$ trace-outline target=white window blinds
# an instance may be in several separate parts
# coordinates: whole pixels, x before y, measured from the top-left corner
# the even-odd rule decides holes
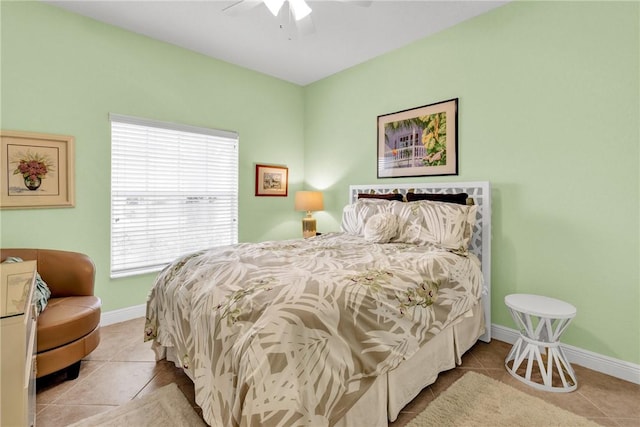
[[[111,126],[111,277],[121,277],[159,270],[180,255],[211,247],[237,243],[238,177],[238,137],[236,133],[160,122],[132,117],[110,114]]]

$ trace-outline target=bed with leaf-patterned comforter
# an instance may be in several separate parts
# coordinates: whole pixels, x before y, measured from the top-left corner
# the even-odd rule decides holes
[[[216,248],[186,256],[174,262],[159,275],[147,301],[146,340],[152,339],[159,359],[169,347],[195,384],[196,402],[202,409],[204,419],[212,426],[321,426],[335,424],[377,378],[410,357],[428,340],[476,305],[481,296],[482,276],[478,260],[474,255],[441,249],[437,246],[400,243],[371,244],[359,236],[343,233],[331,233],[309,239],[245,244]]]

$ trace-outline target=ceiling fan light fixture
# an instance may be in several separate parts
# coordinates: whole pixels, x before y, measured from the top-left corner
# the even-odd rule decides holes
[[[312,11],[312,10],[308,5],[305,0],[289,0],[291,10],[296,21],[299,21],[308,16]]]
[[[263,0],[264,3],[273,15],[277,17],[279,12],[283,5],[285,0]]]

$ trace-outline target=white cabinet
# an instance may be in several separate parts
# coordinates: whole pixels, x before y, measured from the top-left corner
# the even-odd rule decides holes
[[[0,344],[0,359],[1,365],[0,386],[0,425],[4,427],[35,426],[35,398],[37,313],[33,298],[36,268],[36,261],[26,261],[21,263],[0,264],[1,285],[0,296]]]

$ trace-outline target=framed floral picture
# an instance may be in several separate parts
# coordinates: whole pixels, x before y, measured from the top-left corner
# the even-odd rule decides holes
[[[288,194],[288,168],[286,167],[269,165],[256,164],[255,196],[277,196],[286,197]]]
[[[0,184],[2,191],[0,198],[0,208],[5,209],[62,207],[73,207],[75,203],[74,170],[74,140],[73,136],[43,134],[17,131],[2,131],[0,133],[1,142],[0,151],[0,162],[2,169]]]
[[[458,98],[450,100],[379,116],[377,120],[378,127],[377,178],[449,175],[458,175],[457,136]]]

